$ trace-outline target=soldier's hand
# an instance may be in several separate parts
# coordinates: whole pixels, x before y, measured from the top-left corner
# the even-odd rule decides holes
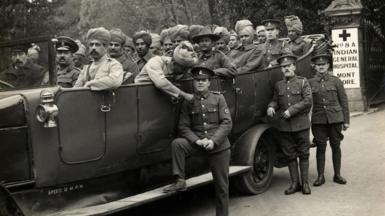
[[[350,125],[346,123],[344,123],[343,126],[343,130],[346,131],[349,127]]]
[[[281,117],[285,119],[287,119],[291,117],[290,113],[287,109],[282,115]]]
[[[200,139],[195,142],[198,146],[204,147],[204,142],[205,144],[204,140]]]
[[[193,99],[193,94],[185,93],[186,92],[181,92],[180,94],[185,100],[190,101]]]
[[[269,107],[267,110],[267,114],[269,117],[273,117],[275,114],[275,109],[273,107]]]
[[[208,150],[208,151],[213,149],[214,147],[214,142],[212,140],[208,140],[206,143],[205,149]]]

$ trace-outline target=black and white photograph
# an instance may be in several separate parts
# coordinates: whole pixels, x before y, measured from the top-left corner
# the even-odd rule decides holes
[[[66,0],[0,0],[0,216],[336,216],[385,216],[385,75],[385,0]]]

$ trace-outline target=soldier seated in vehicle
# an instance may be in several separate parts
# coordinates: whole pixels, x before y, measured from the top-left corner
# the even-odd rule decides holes
[[[126,42],[127,36],[119,29],[111,29],[110,32],[111,36],[111,40],[109,45],[108,52],[110,56],[111,57],[117,60],[122,64],[124,73],[123,80],[123,84],[133,83],[134,79],[135,76],[139,73],[139,69],[137,65],[132,58],[128,56],[125,52],[123,47]]]
[[[56,55],[57,69],[56,74],[57,72],[57,85],[63,87],[70,88],[74,85],[77,80],[80,73],[80,69],[74,66],[73,58],[73,54],[77,52],[79,48],[78,44],[71,38],[65,36],[61,36],[57,38],[58,42],[56,46],[56,51],[57,49]]]
[[[4,71],[0,73],[0,80],[4,82],[6,86],[10,87],[19,88],[23,88],[38,87],[42,85],[43,80],[46,70],[41,66],[33,62],[27,55],[28,48],[32,45],[30,44],[21,44],[11,48],[11,53],[12,65],[10,66]]]
[[[259,69],[263,64],[263,50],[253,44],[254,34],[254,29],[251,22],[248,20],[242,20],[237,22],[235,28],[240,39],[242,45],[237,48],[237,52],[236,56],[233,56],[233,63],[236,67],[238,73],[243,73]]]
[[[280,132],[280,145],[289,162],[288,166],[292,182],[289,188],[285,192],[286,195],[292,194],[301,190],[301,186],[299,178],[298,167],[298,162],[297,158],[299,158],[299,165],[301,173],[302,187],[302,194],[310,194],[311,192],[308,181],[309,159],[309,148],[310,142],[309,137],[310,129],[310,123],[309,114],[312,104],[312,97],[310,85],[306,78],[297,76],[295,74],[297,56],[290,54],[286,54],[276,60],[281,65],[281,69],[286,79],[276,82],[274,89],[274,93],[272,101],[268,104],[267,115],[270,117],[276,116],[276,111],[280,118],[278,122],[277,127]]]
[[[304,55],[305,54],[310,50],[311,46],[309,42],[304,40],[301,36],[303,31],[303,26],[301,20],[296,16],[292,15],[290,16],[286,16],[285,19],[285,24],[287,28],[288,34],[290,41],[285,45],[290,52],[299,57]]]
[[[122,84],[124,72],[121,63],[107,55],[108,47],[111,37],[109,31],[102,27],[94,28],[89,30],[87,34],[87,42],[89,55],[92,59],[92,62],[88,66],[83,68],[74,86],[75,87],[87,87],[92,89],[90,90],[104,90],[108,89],[117,88]]]
[[[206,157],[210,166],[214,181],[216,197],[216,215],[224,216],[228,215],[228,207],[229,197],[228,186],[229,182],[228,177],[229,173],[230,151],[230,143],[227,137],[232,128],[232,122],[230,113],[225,100],[224,96],[219,93],[209,91],[210,81],[210,77],[214,75],[213,71],[204,67],[196,67],[192,69],[193,81],[195,92],[193,101],[183,101],[178,128],[181,138],[174,139],[172,143],[172,151],[173,173],[176,178],[175,183],[170,186],[165,188],[163,192],[171,192],[185,190],[186,186],[185,179],[185,161],[187,156],[197,156]]]
[[[283,54],[283,53],[288,52],[285,48],[285,43],[279,40],[280,28],[281,23],[279,20],[271,19],[266,19],[268,20],[263,20],[262,22],[265,27],[266,33],[266,41],[264,44],[258,45],[265,50],[264,59],[264,66],[267,67],[278,65],[277,59]]]
[[[235,66],[231,63],[229,58],[222,52],[217,50],[213,50],[216,41],[220,39],[220,36],[214,34],[208,27],[204,27],[199,33],[199,34],[193,37],[192,40],[194,43],[199,44],[199,53],[198,51],[199,64],[209,68],[214,71],[216,75],[223,77],[234,78],[237,72]]]
[[[192,44],[187,41],[183,41],[174,49],[173,57],[163,56],[156,56],[149,60],[135,79],[135,83],[144,83],[151,82],[159,89],[171,96],[177,98],[181,97],[187,100],[191,100],[193,97],[193,95],[185,92],[180,89],[173,84],[168,78],[179,79],[176,77],[183,77],[187,71],[198,63],[198,59],[195,52],[194,53]]]

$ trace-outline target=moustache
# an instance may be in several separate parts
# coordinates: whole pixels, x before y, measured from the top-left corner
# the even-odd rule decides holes
[[[95,55],[99,54],[97,51],[93,50],[89,53],[92,55],[94,55],[97,54]]]

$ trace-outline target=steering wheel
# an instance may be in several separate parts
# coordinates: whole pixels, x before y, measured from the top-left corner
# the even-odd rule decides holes
[[[16,87],[11,84],[5,81],[0,80],[0,89],[14,88]]]

